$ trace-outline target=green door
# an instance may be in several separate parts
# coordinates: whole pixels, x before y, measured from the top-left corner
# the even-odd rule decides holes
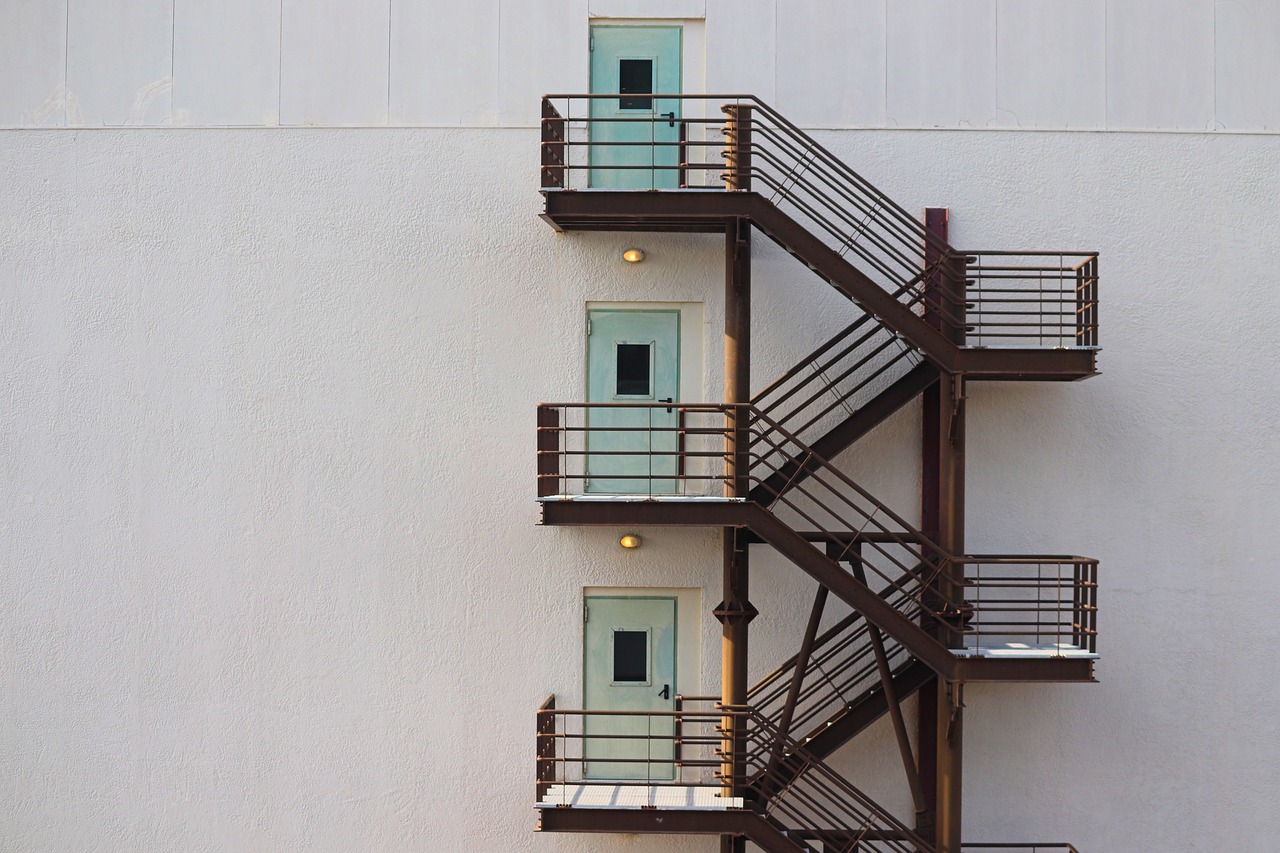
[[[678,310],[599,309],[588,312],[588,403],[675,403],[679,401],[680,314]],[[678,414],[675,405],[639,408],[588,408],[586,415],[586,492],[602,494],[671,494],[677,491]]]
[[[674,720],[671,716],[651,717],[646,712],[674,710],[676,667],[676,602],[675,598],[587,596],[584,603],[584,709],[591,710],[637,712],[632,715],[587,716],[584,725],[584,777],[591,779],[646,780],[671,780],[674,775]]]
[[[591,93],[618,93],[621,97],[592,99],[590,111],[590,186],[597,188],[638,189],[678,187],[679,143],[681,103],[678,99],[651,98],[653,94],[681,94],[681,27],[620,26],[596,26],[591,28]]]

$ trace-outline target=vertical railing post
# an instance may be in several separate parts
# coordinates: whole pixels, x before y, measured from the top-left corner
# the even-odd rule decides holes
[[[721,107],[727,117],[725,127],[726,149],[726,190],[750,191],[752,187],[751,175],[752,171],[752,124],[754,108],[750,105],[742,104],[728,104]]]
[[[1097,260],[1096,256],[1089,259],[1077,269],[1076,291],[1077,295],[1076,304],[1076,346],[1097,346]]]
[[[559,445],[560,433],[559,413],[556,408],[544,405],[537,408],[537,497],[545,497],[561,494],[560,457]]]
[[[566,122],[548,98],[542,98],[541,130],[541,167],[540,186],[544,188],[565,188],[565,182],[567,159],[567,143]]]
[[[968,255],[952,251],[943,261],[943,272],[939,279],[939,304],[941,308],[941,330],[946,337],[959,347],[966,344],[967,318]]]
[[[1087,616],[1087,631],[1088,649],[1092,654],[1097,652],[1097,592],[1098,588],[1097,577],[1098,565],[1096,561],[1089,561],[1087,575],[1089,584],[1087,588],[1088,595],[1086,599],[1088,603]]]
[[[555,730],[556,726],[555,705],[555,697],[551,694],[538,709],[536,733],[536,802],[541,802],[555,781],[556,771],[556,743]]]
[[[682,119],[678,126],[678,149],[677,154],[678,158],[677,183],[680,188],[688,188],[688,123]]]

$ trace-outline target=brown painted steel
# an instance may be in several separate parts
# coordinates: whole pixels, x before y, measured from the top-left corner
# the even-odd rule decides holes
[[[762,817],[747,810],[704,811],[602,809],[542,809],[538,827],[539,831],[697,835],[734,835],[747,838],[769,853],[803,853],[805,848],[790,840],[775,826]]]
[[[548,714],[539,713],[537,717],[536,738],[536,801],[541,801],[555,781],[557,763],[556,756],[555,716]],[[551,694],[539,708],[539,712],[555,710],[555,697]]]
[[[963,378],[947,374],[924,394],[922,439],[922,519],[927,532],[950,554],[964,554],[964,510],[965,416]],[[918,736],[923,760],[920,774],[934,794],[927,799],[932,819],[925,815],[921,825],[932,823],[936,846],[945,853],[958,853],[961,839],[962,792],[962,704],[951,700],[962,688],[943,672],[936,689],[937,699],[926,707],[930,718],[918,717]],[[925,320],[959,347],[965,343],[964,259],[941,252],[933,242],[924,244],[926,269],[938,271],[926,276]],[[965,602],[959,584],[963,568],[948,560],[932,592],[941,610],[959,612]],[[926,210],[926,229],[944,244],[948,240],[949,212],[941,207]],[[926,618],[924,630],[943,627]],[[940,273],[950,265],[951,275]]]
[[[827,587],[819,585],[816,592],[814,601],[798,653],[790,662],[794,672],[785,702],[777,725],[782,738],[791,737],[791,726],[803,683],[804,677],[817,637],[820,624],[828,595]],[[783,741],[780,737],[775,747],[775,753],[771,761],[771,766],[776,764],[778,756],[783,747]]]
[[[726,149],[725,154],[726,164],[725,189],[732,191],[750,191],[752,187],[752,175],[753,171],[752,106],[743,104],[730,104],[721,108],[727,117],[725,128]]]
[[[546,193],[546,217],[564,230],[689,231],[724,231],[732,220],[745,217],[852,300],[898,332],[942,370],[967,374],[970,378],[1003,381],[1050,380],[1076,380],[1096,374],[1096,351],[1092,349],[1043,349],[1039,348],[957,349],[955,345],[792,218],[754,192],[660,192],[558,191]]]
[[[542,136],[540,186],[544,188],[560,188],[566,185],[565,175],[568,159],[566,142],[567,137],[565,120],[550,100],[543,99],[541,128]]]
[[[750,488],[750,411],[737,405],[750,403],[751,307],[751,250],[749,221],[740,218],[729,221],[725,230],[724,339],[725,462],[724,493],[726,497],[746,496]],[[733,526],[722,530],[723,566],[722,599],[713,612],[722,625],[722,675],[721,702],[728,706],[745,706],[748,692],[749,626],[757,612],[750,602],[749,547]],[[738,796],[741,792],[735,781],[745,778],[746,735],[742,718],[730,715],[723,718],[725,796]],[[722,838],[722,850],[742,847],[738,840]],[[743,141],[734,136],[730,141],[730,150]]]
[[[857,409],[823,436],[812,443],[813,450],[824,460],[832,459],[939,380],[938,368],[922,362],[863,406]],[[793,465],[784,466],[751,491],[751,498],[757,501],[766,501],[790,488],[800,484],[814,470],[814,466]]]
[[[861,733],[887,713],[887,704],[884,692],[877,688],[872,688],[850,702],[841,713],[833,717],[806,738],[806,747],[821,757],[826,757]],[[934,672],[918,660],[911,660],[897,668],[893,676],[894,687],[900,702],[919,692],[922,698],[928,691],[922,689],[931,684],[936,677]]]
[[[537,411],[537,495],[543,497],[559,494],[561,489],[559,465],[559,413],[557,409],[549,407],[539,407]]]
[[[682,503],[646,500],[619,502],[573,501],[543,501],[544,523],[560,525],[746,527],[879,626],[941,674],[958,681],[1026,681],[1067,682],[1092,680],[1092,660],[1077,658],[1012,659],[1008,658],[959,657],[926,633],[830,559],[816,550],[805,538],[757,504],[742,501]]]
[[[1080,647],[1093,651],[1096,634],[1096,561],[1073,558],[962,557],[964,540],[965,381],[1076,380],[1097,372],[1097,256],[1072,252],[958,252],[948,245],[946,209],[928,209],[923,227],[792,124],[749,95],[725,106],[726,169],[720,191],[579,192],[568,189],[572,167],[564,115],[543,100],[542,177],[548,223],[561,230],[723,231],[726,239],[724,494],[751,497],[745,502],[542,502],[546,524],[626,524],[719,526],[724,529],[724,596],[714,613],[724,624],[721,695],[724,760],[719,765],[727,793],[743,793],[748,763],[768,756],[770,781],[751,790],[769,800],[786,795],[819,758],[788,736],[828,588],[861,614],[881,681],[831,718],[810,744],[830,751],[887,712],[892,716],[918,813],[918,827],[932,834],[943,853],[1005,845],[961,845],[963,684],[968,681],[1092,681],[1093,661],[1080,658],[984,658],[956,653],[975,631],[1015,636],[1044,612]],[[750,229],[754,225],[824,279],[926,359],[805,448],[795,437],[748,404],[750,335]],[[919,547],[905,577],[932,584],[924,602],[901,610],[902,599],[873,591],[862,574],[843,570],[839,560],[876,536],[895,541],[894,532],[797,532],[770,510],[787,492],[830,468],[829,460],[923,391],[922,533],[881,507]],[[766,542],[818,581],[820,593],[797,656],[778,731],[761,718],[754,733],[746,727],[747,625],[755,614],[748,595],[748,543]],[[620,811],[607,821],[598,809],[544,811],[543,822],[583,831],[692,832],[720,834],[724,851],[741,850],[748,836],[769,851],[800,851],[799,838],[851,850],[876,836],[803,828],[823,825],[818,818],[784,836],[778,824],[748,812],[689,813],[634,829],[646,812]],[[539,412],[539,496],[547,497],[562,487],[561,436],[573,429]],[[715,165],[690,161],[712,143],[691,140],[682,122],[677,175],[682,188]],[[918,760],[913,758],[900,708],[901,698],[933,683],[920,697]],[[888,268],[911,254],[891,242],[918,234],[922,272],[912,279]],[[864,214],[886,219],[848,235],[841,230]],[[881,630],[897,641],[892,654],[913,656],[893,670]],[[987,563],[1013,568],[974,579]],[[539,794],[545,791],[539,718]],[[883,351],[883,347],[854,362],[841,378]],[[779,184],[777,173],[790,156],[796,163]],[[766,472],[752,490],[752,460]],[[810,418],[798,432],[831,413],[828,407]],[[783,463],[761,464],[772,453],[782,453]],[[811,196],[789,196],[789,181]],[[1060,596],[1057,602],[1041,602],[1045,589]],[[981,620],[987,603],[1000,615]],[[1040,347],[1003,345],[1033,339]],[[753,435],[761,450],[748,457]],[[768,425],[753,433],[753,418]],[[1017,591],[1037,589],[1029,601]]]

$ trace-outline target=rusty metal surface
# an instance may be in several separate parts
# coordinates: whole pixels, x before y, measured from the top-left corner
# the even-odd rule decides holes
[[[960,844],[962,690],[967,681],[1090,681],[1094,662],[1086,656],[990,657],[988,645],[1018,643],[1052,651],[1096,652],[1097,561],[1073,556],[964,555],[964,402],[966,381],[1078,380],[1095,374],[1098,342],[1098,254],[1061,251],[959,251],[948,244],[946,210],[929,209],[922,224],[769,106],[748,95],[664,96],[720,106],[724,121],[686,110],[676,142],[615,144],[678,145],[674,165],[619,168],[675,169],[680,191],[585,190],[592,125],[599,121],[656,121],[656,117],[588,119],[583,104],[617,95],[552,95],[544,98],[540,181],[547,206],[542,217],[556,229],[721,232],[726,235],[726,406],[682,406],[675,441],[679,492],[736,499],[679,501],[658,493],[617,501],[569,499],[583,483],[586,427],[573,403],[539,408],[538,487],[545,524],[707,525],[725,528],[724,658],[719,733],[705,736],[724,753],[705,762],[728,792],[754,791],[753,808],[767,804],[769,811],[685,815],[666,822],[630,813],[544,815],[544,830],[696,832],[722,835],[722,849],[739,849],[747,836],[767,850],[796,851],[801,840],[839,849],[933,850],[904,827],[874,828],[879,807],[867,801],[869,821],[828,801],[832,791],[861,804],[861,794],[822,767],[820,757],[920,690],[918,778],[900,710],[892,715],[918,810],[918,825],[944,853],[966,850],[1076,851],[1070,845]],[[749,381],[749,234],[754,226],[850,299],[864,314],[745,405]],[[818,604],[795,658],[746,693],[747,543],[768,543],[819,582],[820,600],[832,590],[858,612],[817,637]],[[828,461],[922,391],[924,395],[923,531],[912,529]],[[550,746],[540,717],[539,760],[568,761],[568,751]],[[791,729],[816,731],[809,749],[791,743]],[[539,796],[545,792],[545,766],[539,764]]]
[[[686,108],[678,142],[655,142],[654,134],[641,134],[645,141],[603,143],[590,141],[594,126],[623,121],[643,126],[666,120],[659,116],[590,118],[589,102],[618,95],[547,95],[543,100],[542,185],[547,197],[547,215],[561,228],[653,228],[663,230],[700,230],[710,224],[701,216],[642,211],[644,196],[671,196],[692,207],[700,197],[758,195],[770,207],[799,224],[800,229],[869,278],[881,292],[906,304],[921,304],[927,297],[942,331],[970,332],[979,345],[1034,344],[1047,347],[1097,347],[1097,253],[1079,252],[977,252],[956,250],[766,102],[746,95],[665,95],[708,111],[718,106],[725,118],[695,116]],[[676,169],[681,191],[627,191],[606,194],[623,198],[578,218],[555,213],[553,199],[560,195],[597,195],[596,191],[566,194],[563,190],[585,189],[590,167],[585,150],[607,144],[647,148],[679,146],[672,166],[618,166],[646,171]],[[814,249],[775,231],[771,236],[812,266]],[[652,163],[665,159],[655,155],[646,159]]]
[[[549,780],[553,791],[560,785],[615,788],[617,781],[583,778],[587,754],[597,742],[622,740],[631,743],[670,741],[675,735],[631,735],[588,733],[587,718],[603,716],[631,718],[640,723],[636,729],[680,732],[682,751],[681,759],[633,759],[630,764],[647,775],[621,784],[637,784],[653,790],[694,785],[701,789],[731,787],[744,793],[743,808],[686,810],[644,806],[618,809],[579,807],[555,801],[555,794],[541,800],[541,831],[644,832],[745,835],[768,850],[796,850],[790,838],[799,837],[825,844],[855,845],[866,842],[885,853],[931,853],[931,845],[796,741],[780,733],[771,721],[748,707],[728,706],[698,697],[684,697],[681,712],[604,712],[542,708],[537,712],[539,734],[558,743],[553,762],[539,756],[539,785]],[[735,721],[743,736],[734,742],[741,753],[726,762],[718,753],[723,718]],[[737,779],[725,779],[726,772],[740,773]],[[780,839],[793,846],[779,848]]]
[[[749,405],[701,404],[680,406],[685,416],[674,427],[592,427],[585,413],[596,408],[651,410],[664,404],[574,404],[544,404],[558,411],[557,418],[541,417],[558,439],[554,451],[541,439],[539,454],[557,456],[557,465],[540,463],[563,489],[556,497],[542,499],[544,524],[620,524],[747,527],[861,612],[940,673],[962,681],[970,671],[997,672],[987,663],[961,663],[948,648],[972,648],[984,642],[1071,643],[1090,653],[1096,650],[1096,560],[1071,556],[1010,555],[972,556],[957,553],[913,526],[775,422]],[[651,483],[672,484],[680,496],[651,492],[608,498],[584,494],[588,437],[593,430],[658,435],[679,430],[683,441],[654,440],[633,450],[590,452],[606,458],[671,456],[670,448],[683,446],[688,459],[680,466],[651,462],[637,467],[660,472],[647,478]],[[733,438],[744,421],[749,427],[751,493],[767,499],[746,501],[717,498],[736,471],[725,464],[735,454]],[[785,489],[756,490],[784,471],[793,472]],[[949,504],[946,510],[954,525],[960,510]],[[722,421],[728,411],[740,414],[746,420]],[[953,447],[944,427],[939,447]],[[794,473],[803,469],[810,473],[802,482]],[[843,560],[853,560],[853,570],[840,567]],[[956,503],[956,485],[946,491]],[[825,553],[833,545],[838,559]]]
[[[724,232],[733,219],[747,218],[768,237],[801,260],[844,295],[894,329],[908,343],[944,371],[963,373],[970,378],[996,381],[1073,380],[1088,378],[1096,373],[1097,348],[1051,348],[1015,346],[959,348],[912,310],[922,296],[895,297],[795,220],[755,192],[711,193],[594,191],[546,193],[545,217],[564,230],[633,231]]]

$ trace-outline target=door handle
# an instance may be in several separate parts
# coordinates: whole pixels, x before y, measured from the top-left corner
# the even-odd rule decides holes
[[[658,695],[665,700],[670,698],[670,685],[665,683],[663,688]]]
[[[673,398],[660,398],[657,402],[664,403],[674,403]],[[672,409],[669,405],[666,409],[666,413],[671,413]]]
[[[668,118],[668,127],[675,127],[675,112],[673,111],[664,113],[660,113],[658,116]]]

